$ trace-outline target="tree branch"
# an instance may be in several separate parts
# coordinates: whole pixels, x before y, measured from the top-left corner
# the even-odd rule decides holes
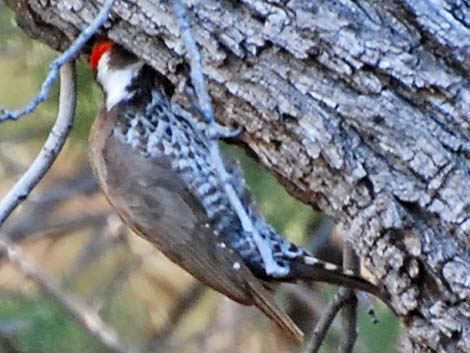
[[[42,149],[32,164],[20,179],[2,200],[0,203],[0,228],[17,206],[26,199],[32,190],[44,176],[51,166],[62,149],[69,134],[72,126],[75,113],[76,101],[76,90],[75,67],[72,61],[61,67],[61,84],[58,113],[56,121]]]
[[[344,288],[340,288],[336,293],[334,297],[330,302],[324,312],[315,326],[313,331],[311,335],[311,339],[303,353],[317,353],[319,350],[325,338],[327,332],[337,314],[341,309],[350,297],[349,290]]]
[[[169,318],[163,328],[153,334],[145,345],[144,352],[150,353],[155,351],[157,347],[165,346],[181,321],[186,313],[193,307],[198,304],[200,298],[206,289],[201,283],[197,282],[190,287],[181,299],[171,310],[169,314]]]
[[[314,353],[318,352],[325,338],[327,332],[339,311],[343,309],[343,329],[342,331],[344,338],[340,351],[344,353],[352,353],[354,348],[355,342],[357,338],[357,298],[353,290],[346,288],[341,288],[335,295],[333,299],[328,306],[315,326],[311,336],[311,339],[304,353]],[[351,270],[356,274],[360,274],[360,266],[359,259],[349,244],[345,243],[343,250],[343,268]]]
[[[61,288],[44,275],[35,265],[26,258],[19,248],[8,240],[0,238],[0,253],[4,253],[8,259],[23,273],[37,284],[43,290],[76,319],[78,323],[94,336],[101,345],[112,352],[119,353],[138,353],[134,350],[122,343],[116,333],[105,324],[96,313],[81,301],[70,294],[63,292]]]
[[[72,61],[76,57],[83,46],[98,30],[108,18],[111,9],[115,1],[116,0],[106,0],[105,4],[93,22],[84,30],[81,33],[71,46],[61,55],[53,61],[50,65],[49,71],[47,76],[43,83],[39,92],[26,106],[16,111],[7,111],[0,108],[0,123],[1,123],[7,120],[18,120],[23,116],[32,113],[36,109],[38,105],[45,101],[48,97],[51,89],[58,76],[59,71],[64,64]],[[0,216],[0,227],[2,223],[2,219]]]
[[[0,226],[4,222],[19,203],[24,200],[49,169],[51,165],[62,148],[70,131],[75,113],[76,97],[76,89],[75,66],[74,62],[67,62],[60,68],[60,95],[57,119],[39,155],[28,170],[0,203]],[[114,332],[92,311],[83,303],[69,294],[64,293],[61,289],[40,271],[22,253],[19,248],[6,238],[0,236],[0,255],[4,254],[21,272],[31,279],[67,311],[106,348],[117,353],[134,353],[135,351],[125,346]]]
[[[353,290],[349,289],[344,289],[348,297],[342,309],[344,340],[340,350],[343,353],[353,353],[354,347],[357,337],[357,298]],[[360,275],[360,266],[359,259],[348,242],[345,242],[343,250],[343,268],[351,270],[357,275]]]

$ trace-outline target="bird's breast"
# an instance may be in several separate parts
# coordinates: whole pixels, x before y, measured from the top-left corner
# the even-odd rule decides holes
[[[93,131],[91,138],[91,153],[93,169],[99,180],[106,197],[123,220],[136,234],[143,237],[155,245],[168,257],[203,282],[220,292],[241,303],[250,304],[253,298],[245,291],[245,277],[250,275],[238,255],[231,250],[220,236],[208,223],[204,208],[171,165],[171,159],[165,156],[155,157],[141,153],[133,146],[124,142],[105,124],[97,122],[94,127],[106,129],[107,133]]]

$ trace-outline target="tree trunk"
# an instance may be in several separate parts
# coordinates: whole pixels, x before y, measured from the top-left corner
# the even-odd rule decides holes
[[[243,142],[265,166],[277,176],[294,196],[334,217],[343,224],[356,251],[368,268],[389,291],[395,308],[406,320],[408,335],[406,352],[470,352],[470,171],[470,89],[468,76],[470,72],[470,6],[466,1],[408,0],[397,1],[261,0],[226,1],[206,0],[197,2],[190,9],[190,20],[205,61],[207,79],[219,122],[244,126]],[[178,86],[188,78],[188,69],[169,2],[120,0],[115,4],[111,19],[103,32],[147,61]],[[102,1],[90,0],[22,1],[6,0],[17,14],[19,23],[27,33],[57,49],[64,49],[96,15]],[[177,100],[184,103],[183,94],[177,93]]]

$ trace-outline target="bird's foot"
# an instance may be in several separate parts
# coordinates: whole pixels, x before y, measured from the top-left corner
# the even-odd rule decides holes
[[[279,265],[272,257],[267,259],[263,258],[265,269],[266,274],[270,277],[277,278],[281,278],[286,276],[289,272],[289,267],[280,265]]]
[[[230,127],[226,127],[219,124],[213,120],[213,116],[208,118],[209,114],[202,109],[196,96],[194,90],[190,87],[186,87],[186,93],[191,103],[191,110],[194,115],[198,115],[202,117],[207,123],[203,123],[195,119],[191,123],[198,131],[203,132],[205,136],[211,140],[225,139],[236,138],[240,136],[244,129],[241,127],[235,129]]]
[[[207,127],[206,131],[206,135],[209,139],[214,140],[220,139],[235,138],[239,137],[243,131],[243,128],[240,127],[236,129],[230,128],[232,127],[226,127],[218,124],[214,122],[208,126]]]

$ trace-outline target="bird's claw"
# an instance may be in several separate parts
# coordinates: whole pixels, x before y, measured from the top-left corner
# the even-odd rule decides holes
[[[268,260],[269,259],[263,259],[265,262],[265,270],[267,275],[272,277],[275,278],[280,278],[284,277],[289,273],[289,269],[288,267],[279,265],[277,262]]]
[[[214,124],[209,125],[206,131],[206,135],[209,139],[213,140],[227,138],[235,138],[240,136],[243,131],[243,128],[241,127],[234,129],[230,127],[226,127],[218,124],[216,123],[212,123]]]

